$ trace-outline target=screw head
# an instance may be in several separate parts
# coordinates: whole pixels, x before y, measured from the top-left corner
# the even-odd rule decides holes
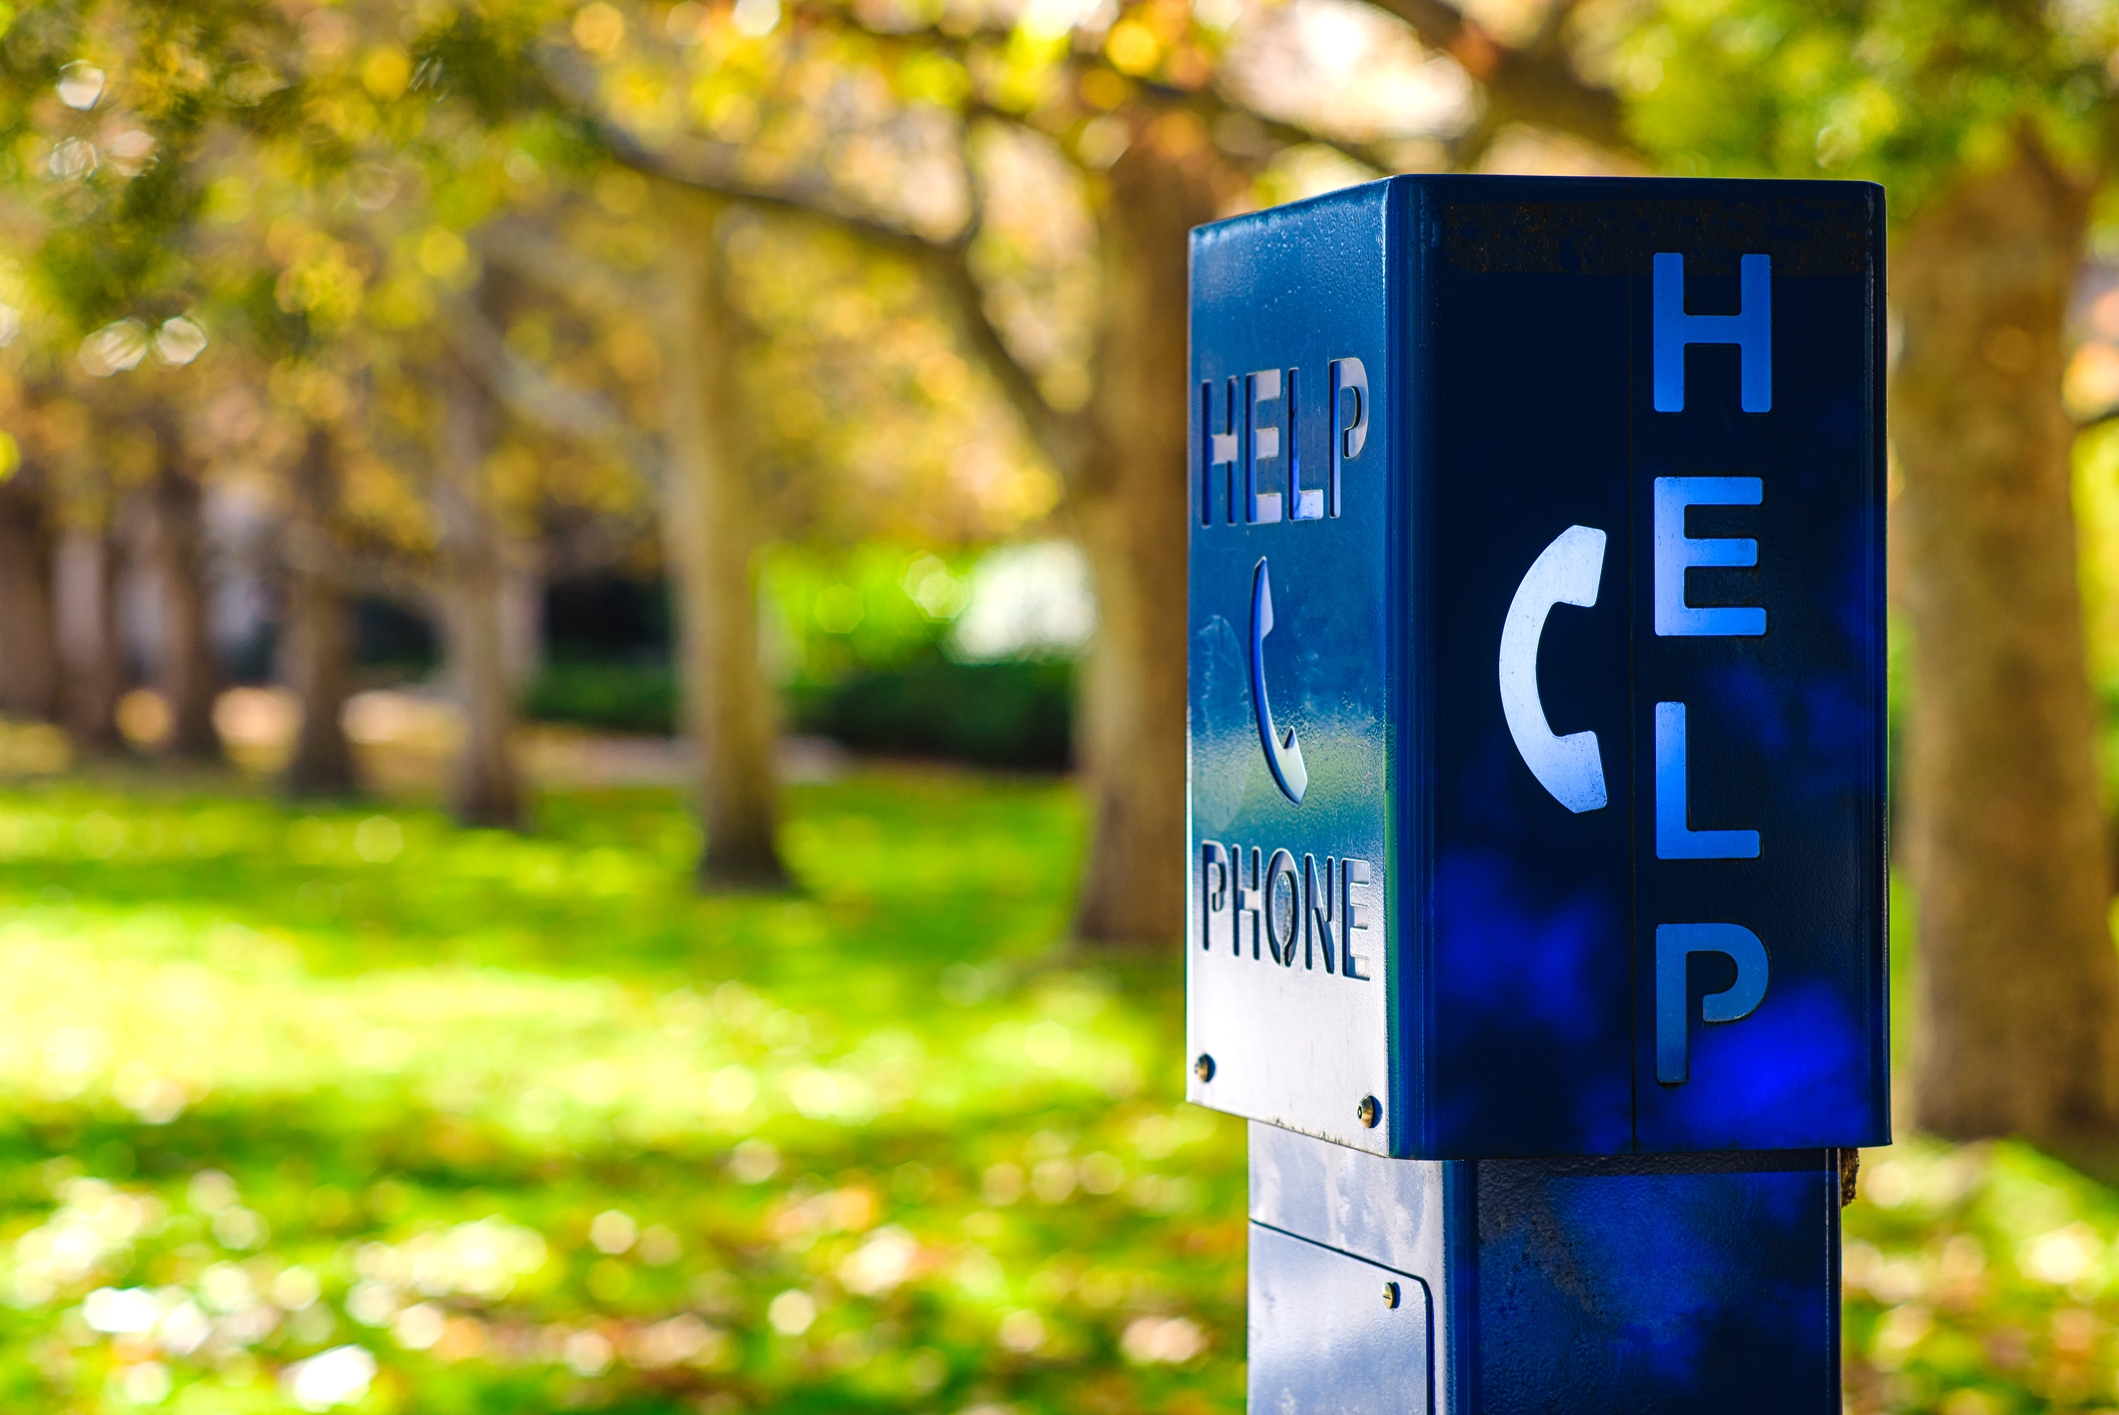
[[[1374,1095],[1363,1096],[1357,1107],[1356,1114],[1359,1121],[1364,1127],[1373,1129],[1379,1124],[1381,1117],[1381,1104]]]
[[[1213,1079],[1216,1069],[1216,1063],[1210,1054],[1202,1053],[1195,1059],[1193,1070],[1198,1079],[1203,1082],[1209,1082]]]
[[[1399,1284],[1395,1282],[1387,1282],[1383,1284],[1382,1294],[1384,1306],[1389,1309],[1396,1309],[1400,1304],[1401,1297]]]

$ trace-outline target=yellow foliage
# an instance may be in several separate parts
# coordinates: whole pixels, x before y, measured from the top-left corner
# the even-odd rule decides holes
[[[2119,693],[2119,424],[2105,424],[2078,439],[2074,461],[2074,493],[2078,536],[2079,576],[2083,591],[2090,672],[2093,685],[2106,698]]]
[[[396,46],[385,46],[371,52],[364,63],[361,76],[363,85],[375,99],[386,101],[395,99],[404,93],[412,73],[410,58],[404,50]]]
[[[624,40],[625,22],[623,15],[612,5],[598,1],[583,8],[576,16],[572,28],[573,38],[579,47],[599,58],[608,58]]]
[[[1114,66],[1124,73],[1138,77],[1151,72],[1160,58],[1161,48],[1154,33],[1147,25],[1131,18],[1113,25],[1106,42],[1106,52]]]
[[[425,273],[438,280],[449,280],[463,272],[468,258],[468,247],[460,236],[444,227],[433,227],[421,237],[417,252],[417,263]]]

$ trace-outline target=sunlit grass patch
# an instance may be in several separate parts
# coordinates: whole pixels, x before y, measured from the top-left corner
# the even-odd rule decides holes
[[[1848,1406],[1854,1411],[1941,1410],[1956,1415],[2039,1410],[2111,1410],[2119,1406],[2119,1194],[2051,1159],[2013,1143],[1953,1147],[1917,1136],[1867,1156],[1859,1200],[1847,1210],[1843,1265]]]
[[[1175,970],[1115,976],[1056,954],[1073,886],[1080,808],[1062,785],[909,774],[806,788],[795,795],[789,850],[806,889],[792,898],[700,901],[687,885],[697,834],[672,796],[646,790],[548,797],[540,836],[456,831],[430,813],[360,807],[316,811],[178,789],[140,799],[63,781],[0,796],[0,1078],[10,1099],[0,1113],[0,1403],[12,1409],[708,1410],[1233,1409],[1241,1404],[1242,1158],[1240,1127],[1178,1103]]]

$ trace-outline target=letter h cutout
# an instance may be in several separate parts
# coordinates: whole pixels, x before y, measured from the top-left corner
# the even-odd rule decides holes
[[[1237,409],[1237,379],[1230,378],[1225,381],[1220,419],[1228,431],[1217,431],[1216,389],[1214,380],[1204,381],[1200,386],[1200,427],[1202,456],[1199,512],[1201,526],[1212,526],[1217,479],[1222,482],[1223,502],[1230,523],[1235,521],[1236,501],[1235,473],[1241,454],[1240,424]],[[1216,470],[1228,468],[1220,479],[1215,476]]]
[[[1744,254],[1740,261],[1741,309],[1735,315],[1692,315],[1685,311],[1684,257],[1674,252],[1653,255],[1653,406],[1657,412],[1681,412],[1685,406],[1685,348],[1693,344],[1736,344],[1741,351],[1740,406],[1745,413],[1762,413],[1772,410],[1770,257],[1763,254]]]

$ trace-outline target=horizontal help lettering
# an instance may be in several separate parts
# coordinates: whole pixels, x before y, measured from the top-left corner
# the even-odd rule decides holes
[[[1325,482],[1307,486],[1297,430],[1315,415],[1306,411],[1301,368],[1272,368],[1200,382],[1198,393],[1199,520],[1202,526],[1214,525],[1217,494],[1227,525],[1320,521],[1343,515],[1345,464],[1361,456],[1371,422],[1371,397],[1365,366],[1360,358],[1346,357],[1328,361],[1324,407],[1328,453]]]
[[[1219,952],[1225,945],[1231,956],[1293,968],[1299,958],[1304,969],[1360,981],[1369,981],[1368,958],[1355,947],[1374,929],[1374,904],[1383,883],[1369,860],[1295,854],[1284,848],[1247,847],[1202,840],[1198,860],[1198,943],[1203,952]]]

